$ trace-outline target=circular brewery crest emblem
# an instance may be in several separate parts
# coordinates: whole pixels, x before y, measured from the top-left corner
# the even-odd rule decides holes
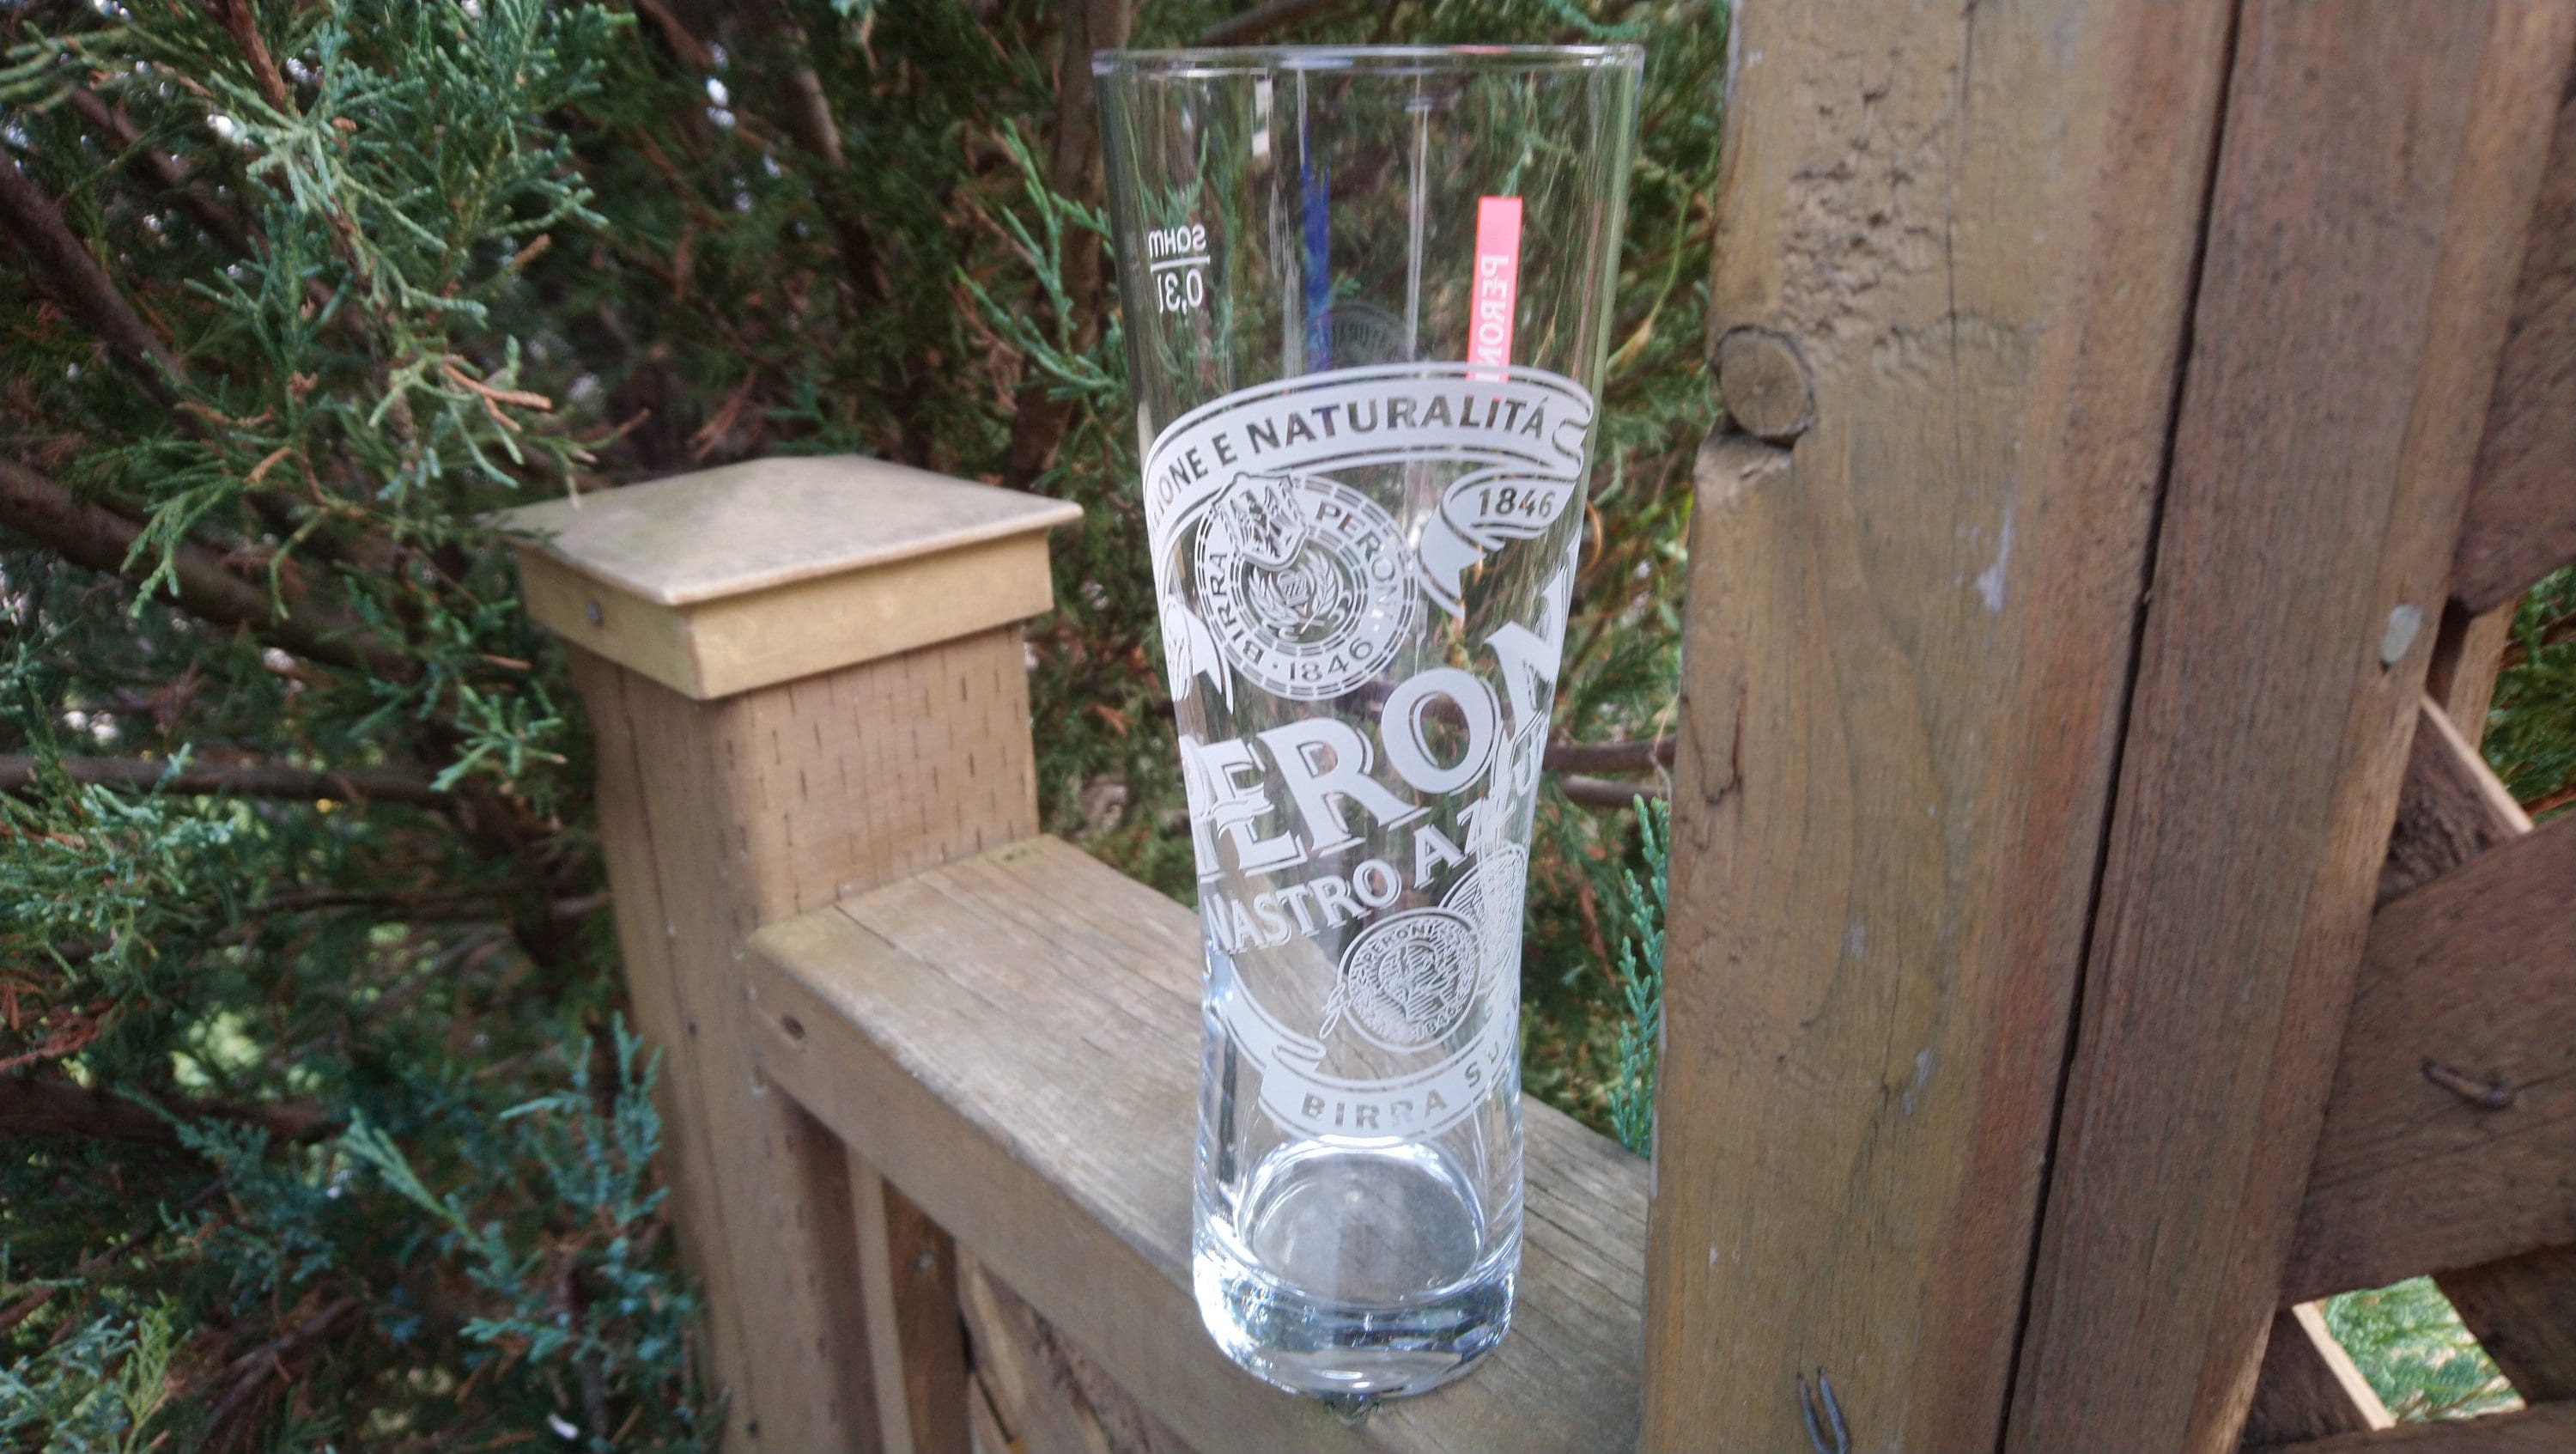
[[[1417,605],[1409,555],[1389,513],[1358,491],[1324,477],[1242,473],[1229,484],[1200,523],[1196,544],[1197,605],[1221,653],[1246,679],[1273,695],[1300,701],[1339,697],[1380,671],[1410,624]]]
[[[1390,1051],[1416,1051],[1431,1045],[1453,1030],[1467,1012],[1480,977],[1476,930],[1465,916],[1448,909],[1424,908],[1399,912],[1370,927],[1353,941],[1344,958],[1333,1002],[1363,1037]]]

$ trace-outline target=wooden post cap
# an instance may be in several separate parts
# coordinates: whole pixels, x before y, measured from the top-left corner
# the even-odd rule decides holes
[[[767,459],[502,512],[497,522],[515,537],[524,596],[535,620],[581,646],[699,700],[710,699],[926,646],[1043,613],[1053,606],[1044,532],[1081,515],[1074,504],[854,456]]]

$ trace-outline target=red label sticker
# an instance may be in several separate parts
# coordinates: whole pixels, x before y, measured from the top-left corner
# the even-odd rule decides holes
[[[1486,196],[1479,199],[1468,363],[1501,368],[1510,364],[1515,311],[1523,201],[1517,197]],[[1500,379],[1500,373],[1484,377]]]

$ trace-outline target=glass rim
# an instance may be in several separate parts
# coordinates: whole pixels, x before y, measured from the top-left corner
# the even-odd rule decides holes
[[[1312,45],[1103,50],[1092,53],[1092,71],[1099,77],[1135,75],[1163,78],[1290,72],[1389,75],[1465,74],[1505,72],[1544,73],[1642,67],[1643,47],[1630,41],[1587,45],[1396,45],[1370,46]]]

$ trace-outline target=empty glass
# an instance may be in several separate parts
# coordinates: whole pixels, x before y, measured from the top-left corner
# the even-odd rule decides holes
[[[1334,1398],[1418,1393],[1458,1374],[1505,1333],[1519,1251],[1518,969],[1529,833],[1582,524],[1641,60],[1633,46],[1545,48],[1268,49],[1105,53],[1096,59],[1158,602],[1196,846],[1206,960],[1204,1076],[1196,1174],[1195,1282],[1205,1324],[1231,1357],[1273,1384]]]

